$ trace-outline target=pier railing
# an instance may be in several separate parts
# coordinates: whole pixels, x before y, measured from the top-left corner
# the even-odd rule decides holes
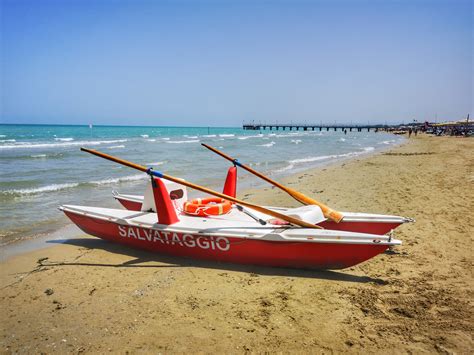
[[[307,130],[313,131],[317,130],[322,131],[323,129],[328,131],[331,130],[337,131],[338,130],[346,130],[350,131],[354,130],[359,131],[365,130],[369,131],[374,130],[376,131],[381,130],[387,130],[393,127],[392,126],[379,124],[375,125],[365,125],[343,124],[336,124],[330,125],[324,124],[280,124],[252,123],[248,124],[244,123],[242,128],[245,130],[267,130],[265,129],[274,130],[287,130],[291,131],[293,130],[300,131],[298,130],[309,131]]]

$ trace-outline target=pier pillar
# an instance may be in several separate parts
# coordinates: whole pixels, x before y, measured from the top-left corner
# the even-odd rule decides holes
[[[304,127],[304,131],[307,131],[307,127]]]
[[[327,128],[327,131],[329,131],[329,127],[325,127]]]
[[[319,130],[320,131],[322,131],[322,127],[320,125]]]

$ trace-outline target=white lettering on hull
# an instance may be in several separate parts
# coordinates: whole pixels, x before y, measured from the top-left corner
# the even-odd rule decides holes
[[[186,234],[148,229],[143,229],[135,227],[131,227],[122,225],[118,225],[119,236],[123,238],[131,238],[154,243],[158,242],[169,245],[178,245],[184,247],[192,248],[197,247],[203,249],[207,249],[224,251],[228,251],[230,248],[230,241],[225,237],[215,237],[211,236],[207,237],[201,236],[195,236],[190,234]]]

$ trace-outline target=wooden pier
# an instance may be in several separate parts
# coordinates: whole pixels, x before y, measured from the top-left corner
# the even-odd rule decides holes
[[[305,131],[326,130],[326,131],[333,130],[335,131],[340,130],[344,131],[345,130],[352,132],[354,130],[360,132],[364,130],[370,131],[372,130],[377,131],[390,129],[393,126],[383,125],[382,124],[376,125],[364,125],[342,124],[327,125],[317,124],[263,124],[259,123],[245,124],[244,122],[243,127],[244,130],[267,130],[265,129],[274,130],[287,130],[291,131],[294,130],[298,131],[301,130]]]

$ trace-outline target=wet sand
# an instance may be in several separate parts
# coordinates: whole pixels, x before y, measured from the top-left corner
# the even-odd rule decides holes
[[[46,353],[81,352],[245,352],[334,352],[381,353],[410,352],[471,353],[473,348],[473,264],[474,139],[418,136],[406,144],[384,153],[307,172],[285,179],[289,185],[340,210],[394,214],[413,217],[417,222],[399,227],[395,235],[405,243],[392,252],[383,254],[355,267],[337,271],[305,271],[212,263],[168,257],[130,249],[85,236],[69,240],[46,249],[41,249],[10,258],[0,264],[0,352]],[[240,196],[261,204],[296,206],[294,199],[270,188],[243,192]]]

